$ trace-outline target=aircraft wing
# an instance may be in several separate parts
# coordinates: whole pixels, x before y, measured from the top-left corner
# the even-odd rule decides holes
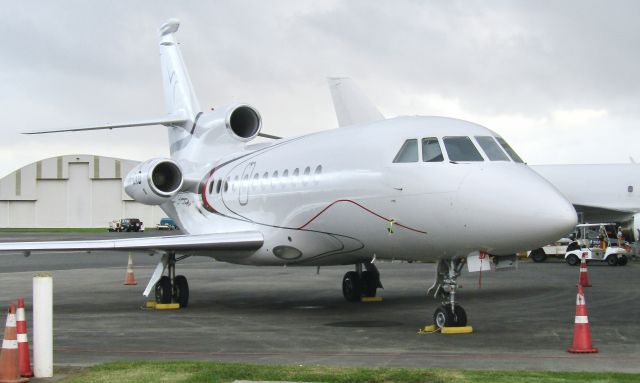
[[[86,251],[103,251],[107,250],[116,251],[139,251],[150,250],[183,252],[197,250],[252,250],[260,248],[264,241],[262,233],[255,231],[248,231],[244,232],[222,233],[150,237],[129,238],[125,239],[93,240],[63,241],[19,242],[0,242],[0,252],[23,252],[27,254],[34,252],[63,252]]]
[[[180,125],[189,121],[185,116],[179,115],[169,115],[167,116],[153,119],[116,123],[106,123],[80,127],[64,129],[37,131],[25,132],[21,134],[28,134],[26,135],[39,134],[57,133],[64,132],[72,132],[85,131],[100,130],[122,128],[146,126],[159,125],[171,126],[172,125]]]
[[[617,222],[629,220],[633,217],[634,211],[628,210],[622,210],[607,208],[599,206],[591,206],[576,204],[573,205],[577,212],[582,212],[584,221],[589,222],[607,222],[612,221]]]
[[[339,125],[341,127],[357,124],[373,122],[386,119],[383,115],[355,83],[351,78],[329,78],[328,81]]]

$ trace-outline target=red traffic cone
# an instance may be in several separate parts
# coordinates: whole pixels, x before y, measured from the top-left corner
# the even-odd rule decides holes
[[[19,363],[20,375],[23,377],[33,377],[34,375],[31,369],[30,361],[28,337],[27,336],[27,325],[24,304],[24,298],[19,296],[16,317],[16,323],[18,347]]]
[[[571,353],[596,353],[599,351],[591,345],[592,343],[589,325],[585,300],[582,286],[578,284],[577,289],[576,313],[575,318],[573,345],[566,350]]]
[[[137,285],[133,271],[132,258],[130,253],[129,253],[127,269],[126,277],[125,280],[124,285]]]
[[[579,285],[583,287],[592,287],[592,286],[589,282],[587,270],[586,257],[587,253],[583,251],[582,255],[580,268],[579,281]]]
[[[8,312],[2,347],[0,354],[0,383],[11,383],[28,382],[29,379],[20,377],[19,371],[18,352],[18,344],[16,334],[16,324],[15,305],[11,304]]]

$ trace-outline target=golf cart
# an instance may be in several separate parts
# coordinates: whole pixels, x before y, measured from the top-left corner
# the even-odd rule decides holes
[[[580,265],[582,255],[585,254],[586,261],[598,261],[605,262],[611,266],[623,266],[627,264],[628,258],[628,253],[623,244],[619,244],[615,236],[615,224],[603,223],[595,224],[581,224],[577,225],[578,235],[576,239],[571,245],[574,249],[569,251],[565,254],[565,261],[572,266]]]

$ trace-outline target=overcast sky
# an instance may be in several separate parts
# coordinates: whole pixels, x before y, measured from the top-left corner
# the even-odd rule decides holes
[[[1,54],[0,177],[38,159],[65,154],[87,153],[141,160],[168,155],[167,133],[164,127],[135,128],[110,131],[33,136],[19,135],[21,131],[70,127],[93,123],[154,117],[164,115],[156,30],[167,18],[176,17],[183,23],[177,36],[202,108],[217,107],[237,101],[249,102],[262,113],[265,133],[289,136],[336,128],[337,124],[325,78],[332,76],[352,76],[386,116],[409,114],[440,115],[461,118],[484,125],[504,136],[528,163],[628,163],[631,156],[640,161],[640,41],[640,1],[300,1],[35,1],[0,1],[3,17],[0,27]]]

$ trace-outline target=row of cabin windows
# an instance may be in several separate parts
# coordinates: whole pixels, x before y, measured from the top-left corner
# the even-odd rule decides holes
[[[289,183],[295,185],[298,181],[297,179],[300,175],[300,169],[295,167],[289,179],[289,169],[284,169],[281,178],[278,171],[274,171],[270,174],[269,172],[264,172],[261,177],[259,172],[255,172],[251,180],[249,180],[249,175],[245,175],[242,179],[237,175],[232,179],[228,176],[226,180],[218,179],[212,179],[209,184],[208,189],[209,194],[219,194],[223,192],[235,191],[239,188],[241,183],[245,183],[244,187],[250,187],[254,190],[260,187],[263,189],[276,186],[279,182],[283,187]],[[302,184],[307,184],[311,179],[311,169],[308,165],[303,171],[301,179]],[[322,165],[317,165],[313,174],[313,181],[317,181],[317,177],[322,173]]]
[[[452,136],[441,138],[450,161],[462,161],[466,162],[475,161],[484,161],[484,159],[474,144],[470,137],[462,136]],[[519,163],[523,163],[522,159],[515,152],[501,137],[485,136],[474,136],[475,140],[490,161],[508,161],[512,160]],[[434,137],[428,137],[421,140],[422,154],[422,158],[423,162],[440,162],[444,161],[444,155],[438,138]],[[393,161],[395,163],[405,163],[418,162],[420,157],[418,139],[407,139],[403,144]]]

